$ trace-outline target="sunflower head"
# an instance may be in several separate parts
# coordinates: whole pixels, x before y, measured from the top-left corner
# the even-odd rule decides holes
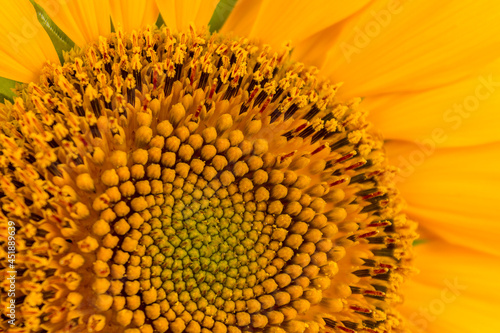
[[[233,332],[383,332],[400,329],[402,323],[392,306],[400,301],[397,289],[410,267],[408,262],[415,226],[400,213],[402,203],[392,184],[394,169],[385,164],[381,139],[372,133],[357,99],[342,103],[334,95],[341,84],[332,84],[319,77],[316,69],[289,61],[289,46],[277,52],[248,40],[191,30],[174,34],[167,29],[148,28],[128,34],[118,31],[79,51],[73,51],[62,66],[47,64],[39,81],[20,87],[13,103],[2,105],[0,115],[1,221],[5,224],[12,219],[17,224],[17,288],[19,328],[33,332]],[[3,266],[4,276],[10,268]]]

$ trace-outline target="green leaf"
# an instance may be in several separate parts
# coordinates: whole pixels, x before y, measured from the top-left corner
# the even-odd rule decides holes
[[[156,22],[156,26],[159,28],[160,28],[164,25],[165,25],[164,19],[163,18],[161,14],[160,13]]]
[[[429,241],[425,239],[418,239],[414,241],[412,245],[415,246],[421,245],[426,243]]]
[[[232,11],[238,0],[220,0],[218,4],[215,9],[214,13],[209,23],[210,32],[214,32],[220,30]]]
[[[14,93],[12,90],[19,82],[5,78],[0,78],[0,102],[3,103],[6,99],[12,101],[13,101]]]
[[[56,25],[48,15],[44,9],[33,0],[30,0],[36,11],[38,20],[44,28],[48,34],[56,50],[62,64],[64,62],[63,51],[69,52],[75,45],[75,43]]]

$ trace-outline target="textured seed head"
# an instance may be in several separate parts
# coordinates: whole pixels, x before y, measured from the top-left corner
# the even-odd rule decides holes
[[[78,52],[73,51],[63,66],[47,65],[39,82],[22,87],[19,97],[3,106],[0,115],[0,156],[2,204],[0,222],[17,221],[17,235],[24,245],[18,247],[18,293],[24,300],[18,323],[30,331],[149,332],[238,332],[269,332],[390,331],[398,315],[390,306],[409,264],[409,248],[414,235],[414,224],[400,214],[401,201],[392,189],[392,169],[384,162],[379,138],[366,132],[365,114],[354,101],[342,102],[335,95],[339,85],[331,85],[316,75],[316,70],[290,61],[287,49],[275,51],[250,41],[197,32],[173,34],[168,29],[124,33],[120,31]]]

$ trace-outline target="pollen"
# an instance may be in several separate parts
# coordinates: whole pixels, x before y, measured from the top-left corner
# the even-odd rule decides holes
[[[277,51],[244,38],[227,37],[192,28],[176,35],[167,29],[148,28],[128,34],[118,31],[81,50],[70,51],[63,66],[47,64],[39,81],[20,88],[14,102],[0,106],[0,222],[4,231],[11,220],[18,228],[16,299],[20,300],[15,322],[27,332],[170,332],[209,333],[282,332],[312,333],[327,332],[391,332],[400,320],[394,305],[398,302],[400,282],[411,272],[411,245],[415,235],[415,224],[401,213],[402,201],[394,187],[395,170],[385,162],[381,138],[372,132],[359,100],[341,101],[335,96],[340,84],[332,84],[317,76],[317,69],[291,62],[289,48]],[[0,267],[3,276],[9,275],[5,259]]]

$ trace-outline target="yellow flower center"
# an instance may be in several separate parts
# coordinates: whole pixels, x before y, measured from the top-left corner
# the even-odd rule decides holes
[[[14,221],[17,226],[17,293],[19,326],[35,332],[213,332],[217,333],[262,332],[383,332],[400,329],[400,319],[393,307],[399,300],[397,289],[407,271],[415,225],[400,214],[401,202],[390,180],[395,171],[384,162],[381,140],[371,133],[358,99],[344,103],[334,97],[339,84],[331,84],[318,77],[315,69],[289,61],[289,47],[279,53],[249,41],[190,31],[173,36],[168,30],[146,30],[128,35],[118,32],[79,53],[73,52],[63,66],[46,66],[39,82],[24,86],[13,104],[7,103],[1,110],[0,156],[2,199],[1,222]]]

